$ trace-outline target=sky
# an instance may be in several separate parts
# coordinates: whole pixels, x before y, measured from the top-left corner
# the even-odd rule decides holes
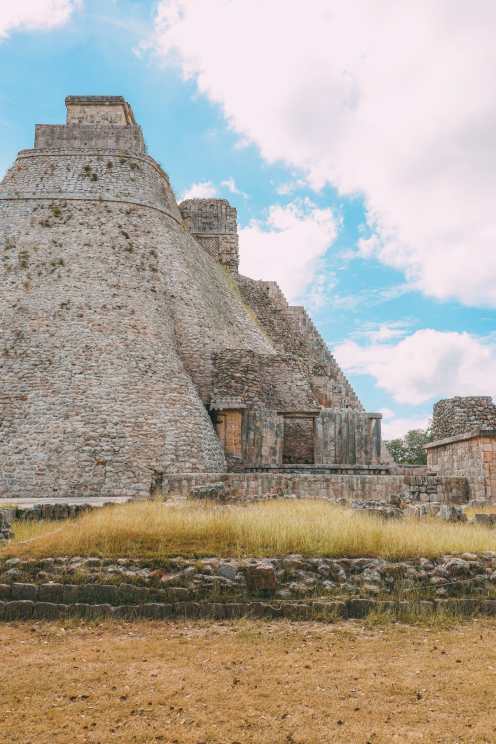
[[[458,395],[493,395],[496,377],[496,226],[494,200],[496,189],[496,46],[492,40],[496,19],[495,0],[455,3],[451,0],[308,0],[304,4],[289,0],[0,0],[0,179],[20,149],[32,147],[35,123],[63,123],[65,95],[123,95],[133,107],[151,154],[169,174],[178,198],[216,196],[228,199],[239,211],[241,272],[254,278],[276,280],[293,304],[304,304],[368,411],[382,411],[386,439],[426,425],[436,399]]]

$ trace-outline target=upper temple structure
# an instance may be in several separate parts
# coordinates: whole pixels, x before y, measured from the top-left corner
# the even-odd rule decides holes
[[[382,462],[380,414],[366,412],[303,307],[289,305],[276,282],[253,280],[238,274],[237,210],[223,199],[193,199],[177,204],[167,175],[149,154],[129,104],[121,97],[70,96],[66,100],[66,125],[36,125],[34,149],[22,150],[0,185],[0,297],[1,337],[0,360],[0,496],[146,495],[168,475],[252,470],[293,465],[309,466],[344,465],[378,469]]]

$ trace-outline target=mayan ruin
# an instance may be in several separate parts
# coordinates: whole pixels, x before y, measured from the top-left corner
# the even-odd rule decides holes
[[[429,469],[406,472],[396,466],[381,441],[381,413],[366,411],[303,306],[290,306],[276,283],[240,276],[236,208],[223,199],[187,199],[178,205],[167,174],[147,152],[143,134],[130,105],[120,96],[68,96],[66,125],[36,125],[34,149],[22,150],[0,185],[0,210],[2,314],[6,331],[2,343],[2,426],[0,432],[0,496],[145,497],[155,492],[196,488],[221,481],[236,495],[296,492],[349,500],[358,497],[386,502],[395,491],[435,503],[496,497],[492,452],[496,410],[489,397],[440,402],[434,410],[434,442],[428,446]]]
[[[496,664],[496,264],[494,251],[496,3],[313,0],[305,4],[280,0],[2,0],[0,13],[0,744],[495,744],[496,716],[492,702]]]
[[[380,414],[366,412],[303,307],[290,307],[275,282],[256,281],[239,275],[236,209],[224,200],[189,200],[177,205],[167,174],[146,151],[143,135],[129,104],[120,97],[70,97],[66,99],[67,123],[60,126],[36,125],[34,149],[21,151],[0,185],[0,209],[2,313],[7,331],[2,352],[1,495],[146,495],[168,475],[216,472],[288,464],[319,465],[334,464],[378,468],[382,462]]]

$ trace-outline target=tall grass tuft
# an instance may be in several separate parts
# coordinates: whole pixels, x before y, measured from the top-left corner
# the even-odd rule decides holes
[[[169,505],[158,502],[140,502],[98,509],[66,523],[44,523],[31,527],[18,523],[15,527],[16,539],[0,552],[0,556],[27,556],[98,555],[111,558],[122,557],[161,558],[173,556],[271,556],[298,553],[305,555],[340,556],[376,556],[395,559],[496,550],[496,533],[484,527],[467,524],[449,524],[434,519],[422,521],[410,520],[388,522],[322,501],[286,501],[282,500],[245,506],[179,505]]]

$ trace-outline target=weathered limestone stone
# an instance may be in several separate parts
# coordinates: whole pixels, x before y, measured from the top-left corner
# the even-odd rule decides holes
[[[248,566],[245,571],[246,581],[249,590],[258,593],[272,593],[276,590],[277,582],[276,574],[272,565],[258,563],[257,564]]]

